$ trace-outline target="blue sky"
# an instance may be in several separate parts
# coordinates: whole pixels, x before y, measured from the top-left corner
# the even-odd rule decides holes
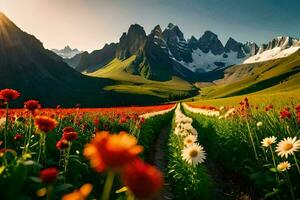
[[[170,22],[178,25],[184,33],[187,38],[193,35],[198,38],[202,35],[205,30],[210,30],[216,33],[224,44],[230,36],[241,42],[250,41],[256,42],[260,44],[280,35],[287,35],[296,37],[300,37],[300,16],[299,12],[300,4],[300,0],[253,0],[249,1],[243,0],[133,0],[28,0],[24,1],[16,0],[0,0],[0,9],[20,27],[25,31],[33,34],[41,40],[47,48],[61,48],[67,45],[89,51],[101,48],[106,42],[117,42],[122,33],[127,30],[130,24],[137,23],[143,26],[148,34],[155,25],[160,24],[163,28]]]

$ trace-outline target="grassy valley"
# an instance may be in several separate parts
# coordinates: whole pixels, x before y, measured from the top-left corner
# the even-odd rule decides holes
[[[242,98],[239,96],[251,96],[261,100],[260,97],[273,99],[282,96],[286,98],[291,97],[299,98],[300,74],[300,52],[298,51],[290,56],[280,59],[267,61],[262,63],[246,64],[237,65],[230,67],[224,71],[224,78],[220,80],[215,81],[214,84],[198,84],[201,90],[201,95],[193,99],[208,102],[225,102]],[[231,97],[225,99],[225,97]]]
[[[88,73],[84,72],[84,74],[94,77],[104,78],[108,78],[114,80],[114,84],[106,86],[104,89],[110,91],[120,92],[124,93],[141,94],[149,95],[154,96],[165,99],[171,99],[187,96],[193,95],[197,94],[197,89],[192,84],[177,77],[173,76],[172,80],[166,81],[156,81],[150,80],[138,75],[134,75],[127,70],[134,60],[136,56],[132,56],[125,60],[120,60],[116,58],[109,63],[105,66],[98,70],[92,73]]]

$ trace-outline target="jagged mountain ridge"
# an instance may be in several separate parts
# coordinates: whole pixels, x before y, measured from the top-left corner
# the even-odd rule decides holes
[[[66,46],[62,49],[51,49],[51,51],[52,51],[58,55],[65,59],[67,58],[71,58],[78,54],[82,53],[84,51],[81,51],[75,48],[73,49],[69,46],[68,45]]]
[[[81,72],[93,72],[103,67],[115,58],[122,60],[126,59],[133,55],[136,55],[136,59],[126,71],[133,74],[143,76],[148,79],[155,80],[169,80],[174,74],[186,80],[193,81],[200,74],[227,67],[232,65],[244,63],[258,62],[285,57],[295,52],[300,47],[300,43],[298,39],[287,37],[279,37],[274,39],[267,44],[262,44],[259,48],[256,43],[252,42],[241,43],[230,37],[224,46],[216,34],[210,31],[205,31],[203,35],[198,39],[194,36],[186,40],[183,33],[176,25],[170,23],[163,31],[159,25],[153,29],[149,35],[146,34],[142,26],[137,24],[131,25],[128,31],[122,34],[119,43],[116,43],[115,50],[110,52],[109,56],[98,56],[94,53],[89,54],[85,52],[65,61]],[[96,51],[106,51],[105,48]]]
[[[190,39],[186,40],[183,33],[178,26],[171,23],[163,31],[159,25],[154,28],[148,36],[141,25],[135,24],[130,26],[128,32],[123,33],[119,41],[116,45],[115,52],[112,51],[109,57],[105,59],[102,58],[96,59],[91,58],[93,53],[89,54],[85,52],[70,59],[66,59],[66,62],[76,69],[81,72],[92,72],[97,70],[109,63],[112,59],[117,58],[121,60],[126,59],[133,55],[137,56],[136,60],[133,62],[133,66],[128,71],[137,75],[141,75],[149,79],[156,80],[168,80],[171,76],[175,75],[187,77],[193,77],[194,72],[204,72],[213,70],[219,67],[225,67],[234,64],[239,63],[252,53],[257,51],[257,46],[253,43],[242,44],[230,38],[224,47],[216,35],[210,31],[206,31],[203,36],[197,39],[193,36]],[[160,65],[164,68],[162,70],[169,73],[163,73],[166,77],[157,74]],[[96,51],[106,51],[104,48]]]
[[[286,57],[294,53],[298,50],[300,49],[300,39],[295,38],[286,36],[285,37],[281,36],[271,40],[271,41],[266,44],[262,44],[259,48],[258,52],[253,56],[246,59],[243,63],[247,64],[249,63],[253,63],[262,62],[275,59]]]
[[[115,81],[104,78],[95,78],[84,75],[73,69],[64,62],[62,58],[51,51],[44,48],[42,43],[35,37],[23,31],[19,28],[0,11],[0,88],[12,88],[17,90],[21,93],[21,97],[14,101],[11,106],[23,106],[23,102],[30,99],[35,99],[39,100],[43,107],[53,107],[60,104],[64,107],[71,107],[78,103],[86,107],[112,106],[119,105],[145,104],[162,102],[166,100],[153,95],[149,95],[144,93],[136,94],[123,93],[105,90],[106,86],[115,84]]]

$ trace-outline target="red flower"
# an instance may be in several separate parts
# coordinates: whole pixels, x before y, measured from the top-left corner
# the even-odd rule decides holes
[[[30,101],[26,101],[24,104],[24,108],[25,108],[30,111],[32,112],[33,111],[39,108],[40,106],[39,102],[36,100],[28,100]]]
[[[68,126],[63,129],[63,133],[68,132],[75,132],[75,129],[73,127],[69,126]]]
[[[15,134],[14,139],[15,140],[17,141],[22,139],[23,137],[23,135],[21,134]]]
[[[127,121],[127,117],[125,116],[124,116],[120,118],[119,123],[120,124],[122,124],[126,122]]]
[[[20,93],[18,91],[11,89],[2,89],[4,90],[0,90],[0,99],[2,99],[7,102],[9,102],[9,101],[17,99],[19,96],[20,98]]]
[[[282,119],[289,118],[290,119],[292,115],[291,116],[291,112],[285,109],[281,111],[280,114],[280,118]]]
[[[93,125],[97,127],[98,125],[99,127],[100,121],[99,123],[99,119],[95,119],[93,123]]]
[[[296,112],[300,112],[300,104],[298,104],[295,109],[296,109]]]
[[[76,132],[64,132],[62,138],[63,139],[69,141],[76,140],[78,137],[78,133]]]
[[[135,197],[143,199],[147,198],[152,197],[156,194],[162,189],[163,183],[163,176],[161,172],[159,170],[152,166],[143,162],[143,161],[137,159],[136,161],[129,165],[128,166],[124,171],[123,176],[123,180],[125,184],[134,195]]]
[[[37,116],[35,119],[35,124],[38,128],[41,131],[45,132],[49,132],[53,130],[57,125],[58,124],[56,120],[52,118],[45,116]]]
[[[67,141],[63,139],[59,140],[56,144],[56,148],[59,150],[62,150],[68,147],[68,141]]]
[[[40,171],[39,174],[40,179],[45,183],[51,183],[55,181],[57,177],[58,173],[58,172],[57,168],[53,167],[49,167],[51,168],[47,168]]]
[[[269,110],[273,109],[273,105],[269,104],[271,105],[269,105],[265,107],[265,111],[269,111]]]

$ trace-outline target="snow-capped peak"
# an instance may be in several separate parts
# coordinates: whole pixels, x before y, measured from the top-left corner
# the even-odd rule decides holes
[[[63,58],[71,58],[78,54],[84,52],[77,49],[78,48],[73,49],[69,46],[68,45],[66,46],[62,49],[51,49],[51,51],[52,51]]]
[[[259,49],[258,53],[245,60],[243,63],[249,63],[262,62],[275,59],[286,57],[294,53],[298,50],[300,49],[300,40],[296,38],[285,36],[280,36],[273,39],[268,43],[266,44],[262,44]]]

